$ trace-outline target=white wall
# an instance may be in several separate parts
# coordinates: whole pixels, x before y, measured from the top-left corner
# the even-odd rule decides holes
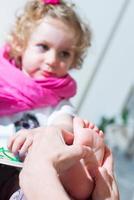
[[[8,31],[8,29],[9,31],[11,26],[14,22],[14,20],[15,16],[19,10],[26,1],[27,0],[14,0],[10,1],[6,0],[3,1],[1,0],[0,13],[0,22],[1,26],[0,31],[0,43],[3,43],[4,39],[6,39]]]
[[[82,70],[72,73],[77,80],[78,84],[78,92],[77,96],[73,100],[73,102],[79,110],[79,114],[85,118],[89,119],[97,123],[102,115],[106,115],[110,116],[115,114],[119,112],[126,97],[129,88],[134,79],[134,67],[133,69],[134,62],[133,58],[134,46],[134,41],[133,37],[134,33],[134,26],[133,22],[134,16],[134,1],[130,0],[100,0],[102,1],[94,0],[87,0],[83,1],[79,0],[73,1],[77,3],[78,10],[83,17],[88,20],[91,25],[93,32],[93,37],[92,46],[86,59]],[[0,43],[3,43],[3,41],[9,28],[13,22],[15,11],[23,5],[27,0],[5,0],[1,2],[0,11],[0,20],[1,24],[0,35]]]
[[[80,90],[78,96],[73,100],[79,105],[79,114],[85,118],[92,120],[90,121],[98,122],[103,114],[104,115],[110,116],[118,114],[121,110],[131,85],[134,81],[134,67],[133,69],[134,62],[133,58],[134,46],[134,41],[133,37],[134,33],[134,24],[132,19],[134,19],[134,1],[125,0],[115,1],[110,1],[104,0],[98,1],[96,0],[88,1],[86,8],[83,4],[84,9],[85,7],[85,12],[88,16],[90,20],[94,33],[93,46],[89,54],[84,67],[83,74],[83,81],[79,81],[79,86]],[[90,70],[91,65],[95,73],[93,77],[91,77]],[[82,79],[81,74],[78,75],[78,81]],[[84,88],[85,90],[82,96],[81,94]],[[87,78],[85,81],[85,76]],[[83,85],[80,83],[83,82]]]

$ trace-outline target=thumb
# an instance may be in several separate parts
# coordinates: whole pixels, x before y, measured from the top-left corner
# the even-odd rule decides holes
[[[67,145],[71,145],[73,142],[74,136],[72,132],[71,134],[71,132],[64,129],[62,130],[62,134],[64,141]]]

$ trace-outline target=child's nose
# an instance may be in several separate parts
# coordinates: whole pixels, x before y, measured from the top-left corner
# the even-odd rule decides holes
[[[55,51],[50,51],[46,54],[45,59],[45,63],[48,65],[52,67],[55,67],[56,66],[58,61],[57,54]]]

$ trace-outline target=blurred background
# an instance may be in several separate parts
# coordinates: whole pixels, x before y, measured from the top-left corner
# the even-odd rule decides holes
[[[100,0],[102,1],[94,0],[76,0],[72,1],[77,5],[77,10],[84,20],[88,21],[93,33],[92,46],[89,51],[81,70],[76,70],[71,72],[77,81],[78,85],[78,93],[72,100],[72,102],[77,109],[80,116],[91,121],[99,126],[105,133],[106,141],[113,151],[115,159],[115,166],[117,179],[121,196],[121,200],[134,200],[134,174],[133,170],[134,166],[134,86],[133,88],[134,80],[134,21],[133,23],[134,15],[134,0]],[[0,20],[1,24],[0,35],[0,44],[3,44],[9,30],[14,21],[15,14],[24,4],[26,0],[5,0],[1,2],[0,11]]]

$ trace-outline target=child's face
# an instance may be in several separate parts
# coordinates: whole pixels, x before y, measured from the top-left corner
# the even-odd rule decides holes
[[[68,71],[72,66],[74,62],[75,52],[73,48],[74,45],[75,33],[65,24],[59,20],[48,17],[45,17],[43,21],[36,27],[30,38],[26,48],[22,56],[22,70],[23,70],[31,76],[31,77],[41,79],[45,77],[52,76],[62,77],[62,76],[66,75]]]

